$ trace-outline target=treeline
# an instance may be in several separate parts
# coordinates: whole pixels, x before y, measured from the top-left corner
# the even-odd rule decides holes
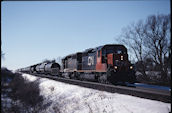
[[[134,56],[136,70],[137,71],[142,75],[143,80],[148,81],[152,76],[152,75],[158,80],[155,82],[161,82],[165,84],[169,84],[170,86],[171,75],[170,77],[171,71],[171,24],[171,20],[170,15],[166,15],[160,14],[162,15],[153,15],[149,16],[146,20],[141,20],[136,23],[134,23],[123,29],[123,33],[120,37],[119,41],[128,47],[130,53],[134,53],[131,55]]]

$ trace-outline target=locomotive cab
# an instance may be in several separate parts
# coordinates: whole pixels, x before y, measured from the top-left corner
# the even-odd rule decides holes
[[[97,52],[98,57],[97,59],[101,59],[101,62],[98,60],[97,65],[97,69],[99,69],[106,70],[107,74],[107,79],[113,83],[120,82],[127,82],[134,83],[135,81],[135,73],[134,69],[132,65],[129,61],[128,58],[127,49],[122,45],[106,45],[99,50],[98,49],[98,54]]]

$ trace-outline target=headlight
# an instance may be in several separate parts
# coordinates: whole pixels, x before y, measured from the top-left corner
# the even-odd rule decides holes
[[[133,69],[133,66],[130,66],[130,69]]]
[[[114,66],[115,69],[117,69],[117,66]]]
[[[123,60],[123,56],[121,56],[121,60]]]

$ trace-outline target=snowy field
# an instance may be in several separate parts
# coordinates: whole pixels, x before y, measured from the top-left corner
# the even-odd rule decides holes
[[[41,78],[40,81],[40,85],[41,93],[44,97],[45,101],[44,103],[48,105],[44,112],[49,113],[167,113],[171,112],[171,103],[165,103],[163,102],[146,99],[141,98],[122,94],[105,92],[87,88],[82,87],[75,85],[68,84],[51,80],[45,78]],[[33,81],[37,79],[37,77],[30,75],[26,74],[22,74],[30,81]]]

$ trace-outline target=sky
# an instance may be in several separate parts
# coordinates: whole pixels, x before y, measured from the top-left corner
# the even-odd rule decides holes
[[[122,28],[126,27],[132,23],[141,20],[145,20],[149,16],[155,14],[171,14],[170,9],[170,0],[135,0],[127,1],[123,0],[121,1],[116,0],[112,1],[5,1],[1,2],[1,49],[5,55],[3,59],[1,57],[1,67],[6,67],[11,70],[14,70],[25,67],[35,64],[39,63],[46,59],[56,59],[60,57],[62,58],[70,54],[83,51],[86,49],[95,47],[107,44],[118,44],[119,35],[122,34]]]

